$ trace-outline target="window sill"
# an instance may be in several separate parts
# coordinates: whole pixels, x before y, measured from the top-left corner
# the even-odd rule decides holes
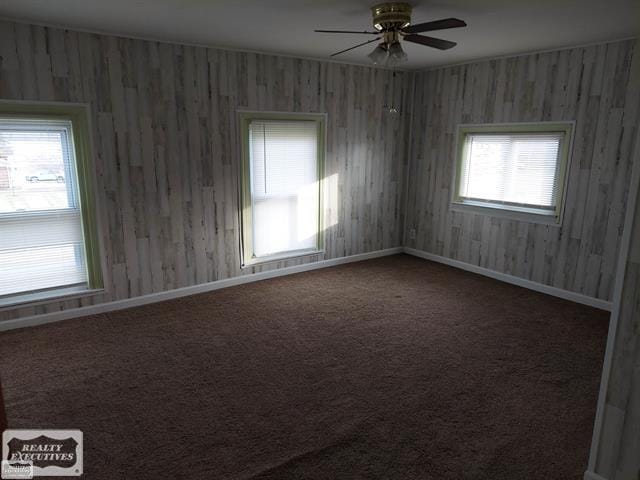
[[[453,211],[468,213],[472,213],[521,221],[525,222],[543,224],[557,227],[561,227],[561,219],[556,216],[554,212],[522,207],[510,207],[499,205],[491,205],[478,202],[452,202],[449,208]]]
[[[294,259],[304,257],[318,255],[324,255],[325,251],[320,249],[313,249],[309,250],[302,250],[283,253],[264,257],[254,258],[244,263],[241,267],[243,269],[249,268],[260,265]]]
[[[9,296],[4,298],[0,298],[0,311],[5,310],[23,307],[32,306],[58,301],[63,301],[97,295],[103,293],[105,289],[88,289],[82,286],[72,286],[31,293],[25,293]]]

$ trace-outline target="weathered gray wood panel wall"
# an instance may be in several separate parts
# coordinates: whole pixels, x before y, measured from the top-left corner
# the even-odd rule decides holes
[[[104,295],[0,312],[0,320],[132,297],[253,272],[239,269],[237,178],[239,155],[236,110],[245,109],[328,113],[325,204],[326,224],[324,258],[334,258],[401,245],[402,202],[408,110],[409,75],[364,67],[112,37],[0,21],[0,99],[76,102],[91,104],[99,209],[102,218],[108,290]],[[273,263],[260,269],[275,268],[318,260],[314,257]],[[394,116],[384,113],[382,107],[392,101],[405,112]]]
[[[640,474],[640,298],[640,235],[640,207],[635,222],[634,240],[627,265],[617,334],[615,342],[611,376],[604,413],[604,421],[595,472],[610,480],[636,480]]]
[[[613,347],[611,370],[603,414],[603,423],[600,434],[594,472],[609,480],[638,480],[640,476],[640,197],[636,193],[635,204],[634,223],[625,227],[631,229],[630,246],[625,268],[618,315],[617,329]],[[633,166],[640,171],[640,163]]]
[[[406,230],[416,228],[416,240],[407,240],[408,246],[436,254],[604,300],[610,300],[627,198],[631,147],[638,126],[640,73],[636,66],[640,60],[637,40],[631,40],[595,46],[514,57],[445,68],[421,73],[416,78],[415,105]],[[543,225],[476,214],[452,212],[450,206],[456,128],[459,123],[482,123],[559,121],[576,120],[575,139],[568,188],[564,221],[561,227]]]

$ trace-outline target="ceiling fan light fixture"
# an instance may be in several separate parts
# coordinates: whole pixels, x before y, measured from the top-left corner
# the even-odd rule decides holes
[[[389,55],[387,62],[387,65],[391,66],[395,66],[405,62],[408,60],[408,56],[403,50],[400,42],[395,42],[390,45],[388,49]]]
[[[373,64],[379,64],[384,63],[388,56],[388,52],[384,43],[380,43],[367,57],[372,61]]]

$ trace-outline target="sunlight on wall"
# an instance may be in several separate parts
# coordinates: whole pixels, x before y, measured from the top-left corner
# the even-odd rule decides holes
[[[339,176],[336,172],[330,176],[324,178],[323,183],[323,193],[325,213],[324,216],[324,229],[326,230],[330,227],[337,225],[339,216],[339,197],[338,190],[339,186],[338,182]]]

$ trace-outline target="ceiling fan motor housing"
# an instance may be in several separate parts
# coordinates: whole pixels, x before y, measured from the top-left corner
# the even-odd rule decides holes
[[[411,20],[412,7],[408,3],[395,2],[378,4],[372,7],[373,21],[374,28],[379,31],[397,31],[409,25]]]

